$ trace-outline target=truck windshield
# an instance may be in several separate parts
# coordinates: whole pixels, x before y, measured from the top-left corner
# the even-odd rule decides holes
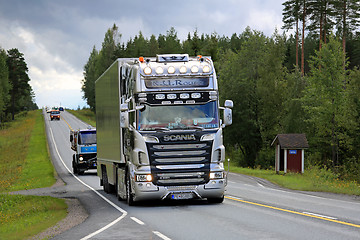
[[[138,130],[142,130],[144,131],[148,130],[169,129],[203,129],[219,128],[219,121],[218,110],[216,101],[215,101],[200,105],[187,105],[165,106],[150,106],[146,105],[144,110],[138,112]]]
[[[96,132],[94,131],[89,131],[87,132],[81,132],[80,134],[79,143],[77,144],[85,145],[96,144]]]

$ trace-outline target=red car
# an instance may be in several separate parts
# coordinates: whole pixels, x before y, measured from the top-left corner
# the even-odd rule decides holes
[[[60,120],[60,111],[56,110],[52,110],[54,111],[51,111],[50,116],[51,121],[55,119],[56,120]]]

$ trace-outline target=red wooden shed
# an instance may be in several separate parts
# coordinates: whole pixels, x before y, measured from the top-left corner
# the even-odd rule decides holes
[[[294,172],[299,172],[304,173],[304,153],[305,149],[309,148],[309,146],[305,134],[278,134],[272,142],[271,146],[275,146],[275,168],[276,172],[283,171],[286,173],[289,171]]]

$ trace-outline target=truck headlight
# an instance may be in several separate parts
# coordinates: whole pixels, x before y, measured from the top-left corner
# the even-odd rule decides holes
[[[152,180],[152,175],[150,174],[137,174],[136,177],[136,181],[139,182],[151,182]]]
[[[224,173],[222,172],[210,172],[210,179],[220,179],[224,178]]]
[[[79,157],[79,160],[82,161],[83,161],[83,157]]]

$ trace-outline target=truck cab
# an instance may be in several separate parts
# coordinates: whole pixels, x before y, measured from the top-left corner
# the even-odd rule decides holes
[[[224,107],[220,106],[218,86],[215,69],[211,58],[202,56],[190,57],[186,54],[165,54],[154,57],[125,58],[116,60],[95,83],[96,101],[96,111],[98,138],[98,175],[105,192],[111,192],[115,190],[119,199],[126,199],[130,206],[137,201],[175,199],[207,199],[208,202],[219,203],[223,202],[226,183],[226,174],[224,170],[225,150],[223,143],[223,128],[232,124],[232,109],[234,103],[230,100],[225,100]]]
[[[96,133],[96,129],[88,128],[89,129],[77,130],[71,130],[70,135],[71,149],[74,151],[72,165],[73,169],[73,173],[81,175],[87,170],[92,169],[97,169],[97,150]]]

